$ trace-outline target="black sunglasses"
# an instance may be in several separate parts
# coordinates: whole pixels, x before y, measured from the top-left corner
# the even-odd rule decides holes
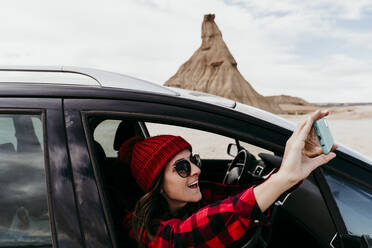
[[[185,159],[181,159],[177,161],[173,166],[179,175],[183,178],[190,176],[191,172],[191,165],[189,161]],[[201,160],[199,155],[197,154],[193,154],[195,155],[190,155],[190,156],[189,160],[199,168],[201,168]]]

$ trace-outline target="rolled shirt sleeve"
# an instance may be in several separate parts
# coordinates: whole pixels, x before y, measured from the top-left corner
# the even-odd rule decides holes
[[[269,213],[262,213],[257,204],[253,192],[253,186],[236,195],[229,197],[206,206],[202,208],[185,220],[177,219],[172,219],[165,221],[160,221],[156,234],[153,240],[147,239],[147,245],[150,247],[225,247],[240,239],[248,230],[257,225],[263,225],[268,223]]]

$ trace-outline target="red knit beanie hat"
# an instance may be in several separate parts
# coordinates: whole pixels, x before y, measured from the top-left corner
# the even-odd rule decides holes
[[[144,140],[138,137],[134,137],[126,141],[119,150],[119,158],[123,161],[128,161],[128,157],[131,165],[131,171],[138,184],[146,193],[150,191],[157,178],[167,163],[177,154],[183,150],[188,149],[191,151],[191,145],[180,136],[166,135],[159,135]],[[127,152],[132,150],[131,156]]]
[[[134,136],[124,142],[119,149],[118,154],[119,159],[125,164],[129,166],[130,166],[131,162],[132,155],[133,149],[136,144],[136,143],[140,142],[144,140],[144,138],[140,136]]]

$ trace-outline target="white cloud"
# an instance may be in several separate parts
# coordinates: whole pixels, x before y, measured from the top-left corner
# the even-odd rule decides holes
[[[196,1],[144,0],[75,1],[67,0],[60,2],[42,0],[26,1],[3,1],[0,13],[0,32],[2,36],[0,43],[0,64],[20,64],[71,65],[100,68],[120,72],[159,83],[163,83],[176,72],[179,66],[186,61],[201,44],[201,24],[204,14],[215,13],[217,23],[230,50],[238,63],[238,68],[246,79],[260,92],[265,95],[276,94],[290,94],[302,97],[310,101],[372,101],[366,92],[372,92],[369,81],[372,77],[371,64],[372,34],[371,30],[363,32],[343,27],[340,21],[363,21],[367,14],[372,12],[371,1],[351,1],[325,0],[303,1],[286,0],[282,1],[256,0],[251,1],[215,0]],[[359,57],[360,51],[367,51]]]

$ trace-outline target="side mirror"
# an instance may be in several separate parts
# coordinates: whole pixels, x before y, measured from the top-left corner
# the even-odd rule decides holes
[[[238,153],[239,152],[238,148],[236,144],[230,143],[227,148],[227,154],[233,157],[235,157]]]

